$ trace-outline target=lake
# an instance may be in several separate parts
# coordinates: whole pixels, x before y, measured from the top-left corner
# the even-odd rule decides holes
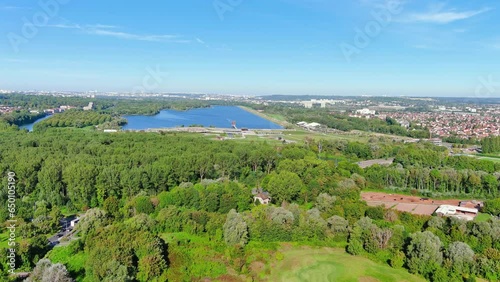
[[[28,124],[20,126],[19,128],[22,129],[26,129],[31,132],[32,130],[33,132],[33,126],[37,123],[49,118],[53,116],[52,115],[48,115],[44,117],[37,120],[33,123]]]
[[[282,127],[261,117],[235,106],[215,106],[208,108],[198,108],[185,111],[167,110],[162,110],[159,114],[152,116],[123,116],[128,120],[128,124],[122,128],[125,130],[143,130],[150,129],[169,128],[194,125],[202,125],[205,127],[232,128],[232,121],[235,121],[237,128],[262,129],[282,129]]]

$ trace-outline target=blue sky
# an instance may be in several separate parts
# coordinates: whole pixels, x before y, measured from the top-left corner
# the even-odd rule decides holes
[[[451,0],[445,1],[423,0],[187,0],[180,1],[162,0],[139,1],[96,0],[0,0],[0,89],[23,90],[50,90],[153,91],[249,95],[278,94],[454,96],[500,96],[500,13],[498,0]],[[39,3],[52,3],[45,8]]]

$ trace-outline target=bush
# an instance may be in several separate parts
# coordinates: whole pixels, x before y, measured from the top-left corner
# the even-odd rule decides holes
[[[351,239],[347,248],[347,252],[352,255],[360,255],[363,251],[363,245],[361,241],[357,239]]]
[[[496,198],[498,199],[489,200],[485,201],[483,210],[485,213],[489,213],[495,215],[495,216],[499,216],[500,214],[500,198]]]
[[[395,251],[397,252],[394,252],[389,262],[389,265],[390,263],[391,267],[396,268],[398,269],[403,267],[405,259],[406,258],[404,253],[400,251]]]
[[[376,207],[368,207],[365,212],[365,216],[370,218],[374,220],[380,220],[384,219],[385,211],[385,210],[383,206],[378,206]]]

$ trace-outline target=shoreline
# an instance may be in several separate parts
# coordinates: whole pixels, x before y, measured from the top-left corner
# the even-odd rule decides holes
[[[256,115],[262,118],[274,123],[283,127],[283,129],[286,129],[287,126],[291,126],[291,124],[285,121],[280,121],[268,116],[265,114],[257,111],[248,107],[244,106],[236,106],[248,112]]]

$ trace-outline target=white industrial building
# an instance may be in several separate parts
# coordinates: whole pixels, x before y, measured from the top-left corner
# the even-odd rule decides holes
[[[303,122],[298,122],[297,125],[303,128],[311,130],[317,129],[321,127],[322,125],[318,123],[315,122],[309,123],[302,121]]]

